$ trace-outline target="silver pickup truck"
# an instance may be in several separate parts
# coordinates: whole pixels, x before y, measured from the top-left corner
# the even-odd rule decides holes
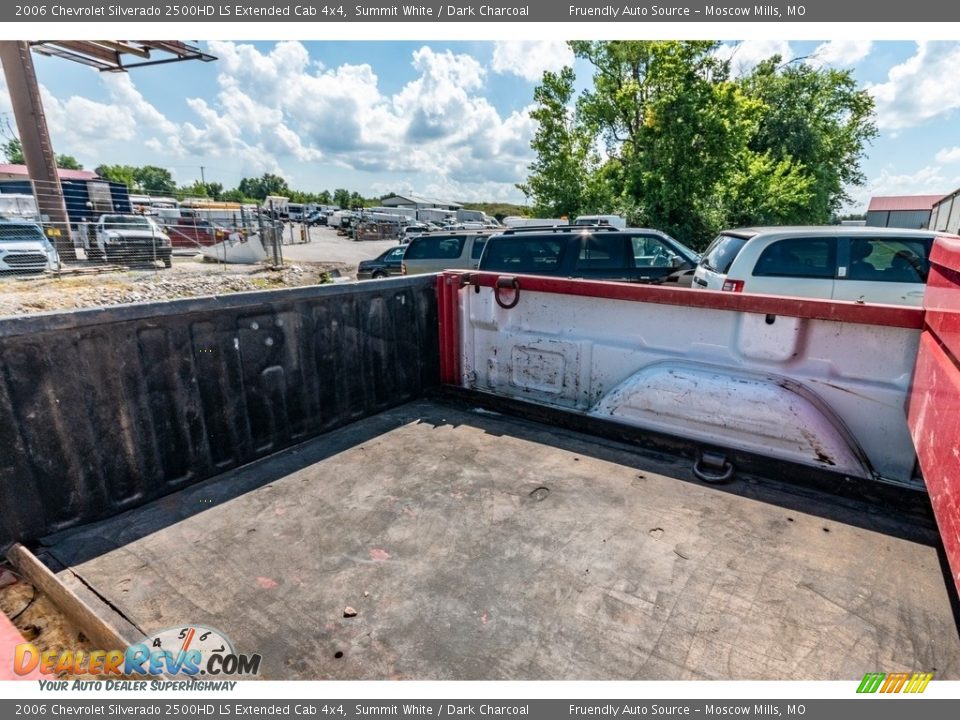
[[[172,264],[172,247],[170,237],[151,219],[143,215],[129,214],[107,214],[100,217],[95,227],[95,247],[91,248],[95,259],[99,259],[109,263],[121,261],[145,263],[162,262],[168,269]]]

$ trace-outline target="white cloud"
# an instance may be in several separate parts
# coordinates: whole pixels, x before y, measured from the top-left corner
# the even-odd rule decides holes
[[[502,114],[485,95],[488,69],[470,55],[419,47],[409,58],[415,77],[394,92],[387,92],[370,64],[343,64],[331,68],[313,60],[300,42],[282,42],[263,52],[249,43],[210,42],[209,50],[218,57],[217,91],[182,100],[191,115],[185,120],[173,120],[144,98],[130,75],[97,75],[108,100],[102,103],[77,95],[60,99],[44,89],[44,104],[57,151],[74,154],[89,167],[99,163],[153,164],[176,169],[200,165],[230,167],[231,177],[214,177],[229,184],[242,177],[275,171],[293,182],[298,163],[325,163],[328,167],[406,175],[408,188],[463,200],[519,198],[514,184],[525,179],[532,152],[529,145],[535,129],[528,107]],[[569,56],[564,45],[536,43],[539,67],[551,66]],[[497,67],[506,72],[534,72],[527,67],[504,65],[518,44],[504,44]],[[0,98],[0,111],[6,107],[5,92]]]
[[[816,67],[831,66],[845,68],[853,65],[867,57],[871,52],[873,45],[872,41],[856,39],[849,40],[836,40],[825,42],[818,46],[805,62]]]
[[[574,60],[573,53],[564,41],[496,41],[491,64],[493,71],[499,74],[513,74],[531,82],[538,82],[545,71],[559,72],[565,65],[572,65]]]
[[[100,74],[90,69],[91,74],[104,84],[110,102],[98,102],[75,94],[64,99],[55,96],[41,83],[40,89],[47,125],[56,151],[73,155],[87,167],[92,167],[103,161],[102,153],[120,143],[127,143],[143,139],[144,133],[153,132],[164,134],[176,133],[178,128],[140,94],[128,74]],[[0,112],[8,112],[10,123],[14,124],[5,84],[0,76]]]
[[[789,42],[784,40],[764,39],[753,39],[731,44],[723,44],[717,49],[716,54],[720,59],[730,61],[732,75],[736,77],[747,74],[758,64],[774,55],[781,55],[781,62],[787,62],[794,58],[794,54]]]
[[[960,107],[960,74],[955,70],[960,64],[960,42],[920,42],[914,55],[889,70],[886,82],[867,86],[876,101],[878,127],[882,130],[895,131],[920,125],[934,118],[950,112]]]
[[[945,148],[941,150],[936,154],[935,158],[937,162],[944,164],[960,163],[960,146],[955,146],[950,148]]]
[[[874,196],[905,195],[934,195],[940,193],[946,193],[960,185],[960,173],[945,172],[943,168],[937,165],[929,164],[913,172],[901,173],[889,168],[884,168],[865,187],[855,188],[851,191],[851,201],[846,208],[852,211],[861,211],[865,212],[870,198]]]
[[[211,107],[193,102],[194,109],[203,119],[208,138],[197,128],[187,128],[185,143],[209,141],[231,145],[241,138],[255,139],[259,146],[281,158],[289,154],[301,160],[322,160],[342,167],[373,172],[416,172],[419,180],[411,186],[461,198],[517,196],[513,184],[525,177],[534,127],[526,108],[503,117],[482,93],[487,72],[473,56],[421,47],[412,53],[411,64],[417,76],[394,94],[385,94],[371,65],[363,64],[327,68],[311,62],[295,43],[283,43],[267,53],[232,43],[218,43],[210,49],[227,59],[219,79],[218,107],[230,109],[229,115],[253,114],[257,118],[238,126],[209,115]],[[475,195],[468,188],[478,187],[483,195]]]

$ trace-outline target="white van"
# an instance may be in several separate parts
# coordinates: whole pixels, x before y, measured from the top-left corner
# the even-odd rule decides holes
[[[422,234],[412,239],[407,246],[401,266],[402,274],[409,275],[438,272],[449,269],[477,269],[479,262],[487,238],[491,235],[491,231],[458,230],[456,231]]]
[[[889,228],[833,226],[747,228],[723,231],[706,250],[694,274],[693,288],[875,303],[921,306],[929,265],[930,250],[937,233],[933,231]]]

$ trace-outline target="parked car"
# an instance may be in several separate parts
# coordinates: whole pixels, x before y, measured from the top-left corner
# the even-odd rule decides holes
[[[434,227],[426,223],[417,222],[406,225],[401,231],[400,238],[400,243],[408,243],[412,238],[435,229]]]
[[[361,261],[358,266],[357,279],[379,279],[394,275],[401,275],[401,264],[406,248],[403,244],[386,250],[374,259]]]
[[[35,223],[15,220],[10,221],[0,220],[0,273],[9,274],[42,272],[46,270],[58,270],[60,266],[58,253],[39,225]]]
[[[200,246],[209,246],[225,240],[230,234],[228,230],[215,224],[209,220],[190,216],[183,216],[162,226],[162,231],[170,238],[172,247],[196,248]]]
[[[96,259],[112,262],[122,259],[145,262],[161,261],[168,269],[172,264],[172,250],[170,237],[152,220],[146,216],[133,214],[105,214],[100,217],[95,228],[95,246],[91,249]]]
[[[702,289],[919,306],[922,302],[929,265],[929,254],[936,233],[932,231],[866,227],[833,226],[744,228],[724,231],[709,246],[695,272],[693,287]]]
[[[662,232],[650,229],[617,229],[611,225],[594,226],[559,226],[555,228],[515,228],[491,237],[480,260],[479,269],[485,271],[649,283],[675,283],[689,288],[699,257],[693,250]]]
[[[437,272],[447,269],[476,269],[486,242],[491,233],[487,230],[460,230],[451,232],[442,232],[421,235],[412,239],[406,248],[402,264],[402,274],[409,275]]]
[[[328,215],[323,211],[314,211],[306,216],[303,221],[303,224],[310,226],[326,226],[328,223]]]

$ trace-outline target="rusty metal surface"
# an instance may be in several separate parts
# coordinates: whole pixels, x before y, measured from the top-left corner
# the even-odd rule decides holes
[[[0,320],[0,496],[0,549],[14,541],[29,542],[47,533],[112,515],[360,418],[418,397],[423,389],[438,383],[436,296],[432,276],[370,283],[253,293]]]

